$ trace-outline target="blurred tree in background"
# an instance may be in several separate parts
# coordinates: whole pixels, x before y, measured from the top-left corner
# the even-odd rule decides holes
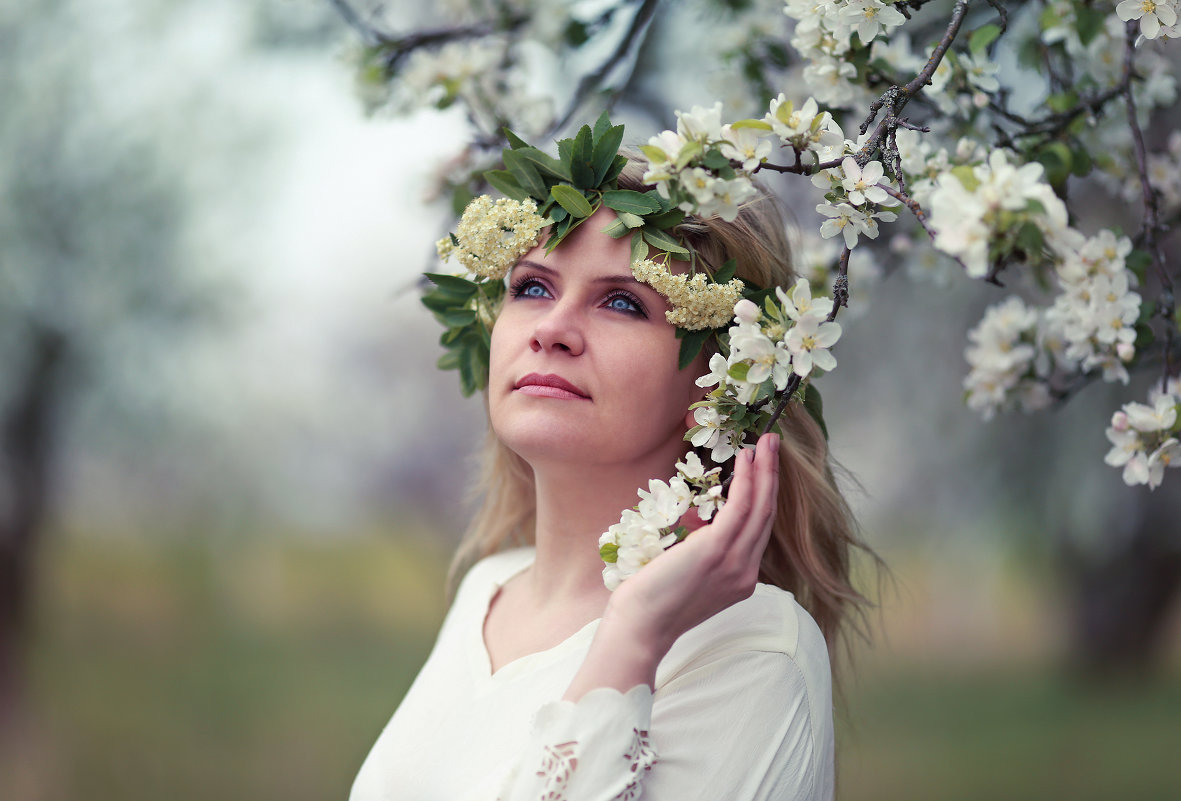
[[[202,160],[209,147],[236,149],[238,160],[251,159],[261,144],[256,121],[245,117],[233,128],[218,128],[233,97],[216,89],[219,75],[203,73],[201,59],[186,57],[185,49],[233,48],[234,40],[207,40],[199,3],[182,9],[165,2],[107,3],[100,8],[73,0],[53,0],[33,6],[9,3],[0,13],[0,277],[0,589],[0,708],[13,702],[23,630],[28,618],[38,543],[53,516],[65,442],[82,406],[97,409],[102,431],[88,430],[86,436],[134,442],[142,459],[144,441],[178,418],[191,427],[202,417],[202,398],[177,377],[178,367],[195,344],[221,335],[239,315],[233,291],[237,283],[211,251],[192,242],[201,232],[192,204],[201,187],[228,182],[223,164]],[[314,43],[321,49],[332,30],[330,14],[288,15],[271,2],[246,9],[242,36],[263,30],[269,39],[258,47],[278,51]],[[221,204],[228,215],[237,211],[228,197]]]

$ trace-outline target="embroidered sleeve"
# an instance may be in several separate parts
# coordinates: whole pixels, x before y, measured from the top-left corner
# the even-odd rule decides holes
[[[645,685],[640,685],[624,693],[602,687],[587,693],[578,703],[558,702],[545,705],[537,713],[524,761],[517,772],[511,776],[500,796],[500,801],[634,801],[641,796],[642,782],[657,758],[648,736],[652,706],[652,691]]]

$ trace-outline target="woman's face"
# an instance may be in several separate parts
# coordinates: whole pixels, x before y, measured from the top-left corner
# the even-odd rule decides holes
[[[600,232],[615,216],[604,206],[548,255],[540,245],[525,255],[509,274],[510,287],[492,333],[489,387],[489,411],[494,432],[509,447],[535,466],[547,460],[593,464],[629,464],[666,472],[684,449],[687,406],[704,396],[693,381],[705,371],[701,358],[684,370],[677,370],[680,341],[665,317],[668,302],[652,288],[631,277],[629,238],[615,240]]]

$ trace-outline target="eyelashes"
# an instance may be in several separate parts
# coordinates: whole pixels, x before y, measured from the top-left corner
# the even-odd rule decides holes
[[[648,318],[647,310],[642,300],[636,295],[624,289],[617,288],[607,292],[602,301],[602,307],[623,314],[643,318]],[[552,298],[552,293],[542,280],[535,276],[526,274],[514,280],[509,286],[509,296],[514,299],[541,299]]]

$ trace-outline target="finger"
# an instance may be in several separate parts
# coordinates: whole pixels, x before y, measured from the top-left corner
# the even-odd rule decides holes
[[[750,524],[753,530],[752,542],[754,553],[760,559],[770,537],[774,522],[777,504],[780,436],[770,432],[759,439],[757,446],[756,459],[754,465],[754,498],[750,518]]]
[[[753,489],[752,478],[754,452],[750,449],[741,449],[734,455],[735,465],[730,486],[726,494],[726,503],[714,516],[710,528],[718,531],[725,540],[732,540],[741,534],[748,516],[752,502]]]

